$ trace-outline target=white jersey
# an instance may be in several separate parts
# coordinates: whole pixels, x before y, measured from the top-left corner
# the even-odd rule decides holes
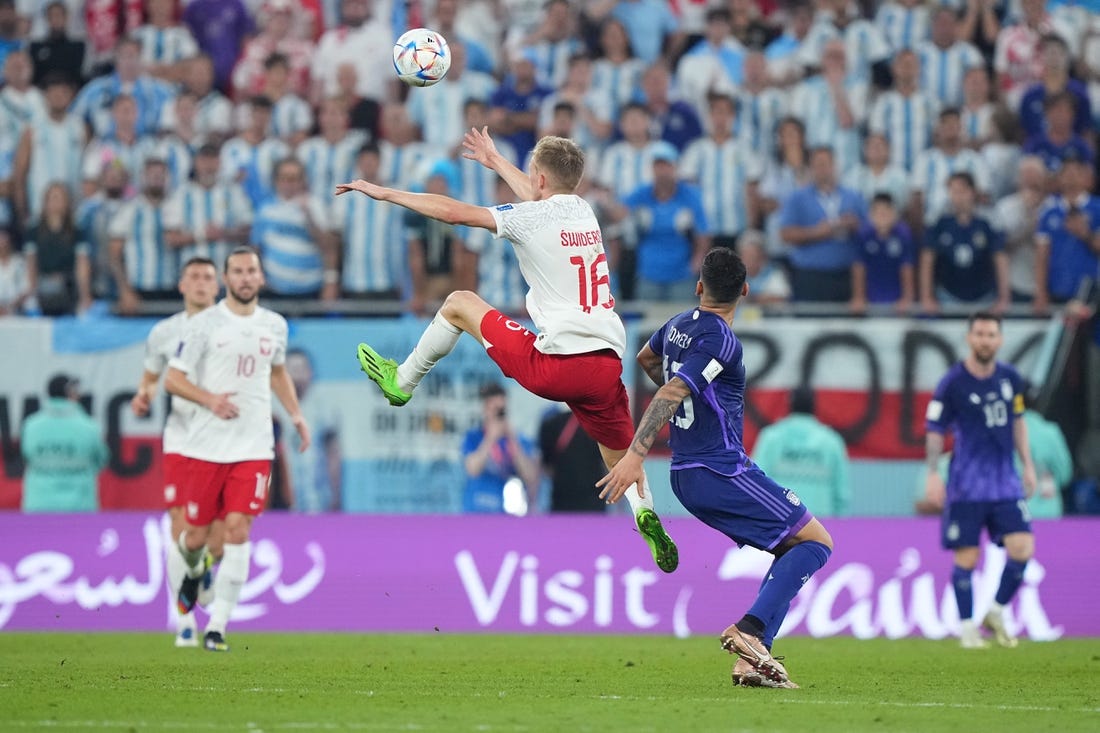
[[[611,348],[621,357],[625,349],[625,329],[613,307],[608,268],[599,225],[592,209],[585,200],[576,195],[558,194],[544,200],[501,205],[489,208],[498,226],[494,236],[512,241],[519,266],[529,288],[526,298],[527,309],[538,330],[535,346],[540,352],[550,354],[579,354]]]
[[[176,355],[190,317],[186,311],[181,311],[156,323],[147,338],[145,348],[144,368],[147,372],[158,375],[163,372],[171,359]],[[171,395],[169,413],[166,420],[163,435],[163,453],[168,454],[180,454],[186,439],[189,419],[199,408],[193,402]]]
[[[234,463],[253,460],[269,460],[275,456],[270,384],[272,368],[285,362],[288,331],[286,319],[270,310],[259,308],[249,317],[232,313],[224,301],[189,319],[176,356],[171,359],[169,366],[185,372],[191,382],[215,394],[233,393],[231,399],[240,412],[237,418],[225,421],[206,409],[198,408],[189,423],[186,442],[181,452],[184,456],[217,463]]]

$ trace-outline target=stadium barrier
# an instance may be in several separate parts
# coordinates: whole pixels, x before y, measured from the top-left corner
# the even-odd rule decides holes
[[[627,517],[292,516],[272,513],[254,525],[252,567],[231,630],[393,632],[649,633],[681,636],[714,635],[742,614],[755,594],[771,557],[753,549],[737,549],[723,536],[692,519],[671,519],[668,524],[681,549],[681,567],[670,576],[657,571]],[[164,516],[139,513],[24,516],[0,513],[0,629],[50,631],[107,630],[162,630],[174,628],[174,609],[165,587],[164,554],[169,528]],[[806,584],[791,608],[783,633],[819,636],[944,638],[958,626],[950,579],[951,556],[938,547],[938,523],[935,519],[829,520],[836,547],[830,563]],[[1037,555],[1027,568],[1024,584],[1005,617],[1008,629],[1034,640],[1100,635],[1099,555],[1092,551],[1098,524],[1084,519],[1036,523]],[[974,577],[976,612],[981,615],[993,597],[1005,559],[1001,550],[987,544]]]

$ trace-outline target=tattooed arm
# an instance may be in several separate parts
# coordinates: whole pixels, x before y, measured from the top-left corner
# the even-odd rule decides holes
[[[664,376],[661,356],[655,353],[647,343],[640,351],[636,358],[641,368],[654,384],[660,387],[664,385]]]
[[[672,418],[685,398],[690,395],[690,389],[683,380],[674,377],[657,391],[642,417],[629,450],[596,485],[603,488],[599,496],[610,504],[616,502],[633,483],[642,483],[644,476],[643,461],[656,440],[660,431]]]

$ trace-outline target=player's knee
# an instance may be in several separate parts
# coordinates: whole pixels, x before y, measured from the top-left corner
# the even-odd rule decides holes
[[[1027,562],[1034,556],[1034,540],[1030,535],[1012,542],[1006,542],[1005,547],[1006,553],[1011,560],[1018,562]]]
[[[224,527],[224,535],[222,539],[222,544],[241,544],[249,540],[251,521],[251,517],[238,513],[231,513],[226,517]]]
[[[463,290],[450,293],[445,300],[439,311],[444,318],[452,322],[463,317],[471,305],[480,300],[476,294],[470,291]]]
[[[208,538],[209,532],[208,528],[204,526],[185,525],[183,532],[185,538],[184,543],[189,551],[194,551],[203,547],[206,543]]]

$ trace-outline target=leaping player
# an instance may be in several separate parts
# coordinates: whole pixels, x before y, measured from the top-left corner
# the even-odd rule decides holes
[[[626,454],[633,432],[627,394],[621,378],[626,329],[615,312],[601,230],[589,203],[574,193],[584,171],[584,153],[572,140],[550,136],[542,138],[534,148],[528,175],[500,155],[486,129],[471,129],[464,138],[465,155],[498,173],[522,201],[483,208],[444,196],[400,191],[360,180],[336,187],[336,195],[357,191],[379,201],[387,201],[447,223],[485,229],[512,242],[520,268],[530,288],[525,303],[538,332],[530,332],[469,291],[451,292],[403,364],[382,357],[366,344],[359,344],[358,356],[362,369],[395,407],[407,404],[420,382],[439,360],[451,352],[464,331],[479,341],[505,374],[539,397],[566,403],[590,436],[598,442],[605,463],[611,468]],[[638,529],[649,546],[658,568],[671,573],[678,565],[678,551],[653,508],[653,501],[643,476],[625,492]]]

